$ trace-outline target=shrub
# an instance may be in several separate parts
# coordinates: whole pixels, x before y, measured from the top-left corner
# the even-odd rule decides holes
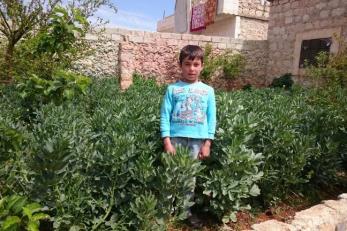
[[[40,204],[36,203],[29,203],[27,198],[21,196],[15,195],[11,195],[13,196],[4,197],[0,199],[0,227],[2,231],[15,231],[24,230],[39,231],[40,220],[47,219],[50,217],[44,212],[44,208]]]
[[[283,88],[287,90],[292,88],[293,83],[294,83],[292,79],[292,75],[291,73],[287,73],[277,78],[274,78],[271,84],[270,83],[270,87],[277,88]]]
[[[54,100],[49,100],[38,107],[30,124],[23,123],[20,117],[21,105],[15,101],[18,93],[13,89],[2,90],[0,97],[0,128],[0,148],[9,158],[0,161],[0,195],[11,195],[15,192],[48,206],[52,224],[56,230],[82,229],[87,230],[134,230],[140,227],[144,229],[165,229],[168,222],[185,219],[187,207],[193,204],[184,196],[193,186],[192,176],[197,176],[196,189],[197,207],[201,206],[225,221],[234,220],[237,211],[264,204],[269,204],[275,198],[283,198],[292,192],[305,194],[305,189],[339,184],[339,172],[343,172],[346,159],[347,118],[345,105],[347,101],[346,93],[343,88],[333,92],[324,90],[305,90],[294,87],[291,92],[280,89],[255,89],[251,91],[217,92],[216,96],[218,108],[218,127],[210,159],[202,162],[190,159],[185,150],[179,150],[175,157],[162,152],[159,127],[159,107],[165,88],[152,82],[134,78],[134,83],[127,91],[121,92],[115,78],[95,81],[84,94],[76,94],[72,100],[63,100],[56,104]],[[52,90],[52,95],[63,97],[63,92]]]
[[[335,54],[330,54],[326,52],[321,52],[315,57],[316,65],[305,65],[306,67],[305,72],[306,70],[307,75],[317,79],[323,81],[323,84],[327,84],[334,87],[334,86],[345,87],[347,79],[347,43],[341,39],[338,39],[340,44],[339,51]]]
[[[245,58],[240,54],[234,54],[232,51],[228,50],[221,54],[217,55],[213,55],[212,52],[212,46],[209,44],[205,46],[204,61],[204,67],[201,73],[201,77],[205,80],[209,80],[212,76],[218,69],[222,70],[225,78],[232,79],[236,78],[243,70],[245,66]]]

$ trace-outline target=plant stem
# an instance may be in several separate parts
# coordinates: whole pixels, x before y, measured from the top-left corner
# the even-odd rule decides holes
[[[96,230],[104,221],[105,223],[105,221],[109,215],[112,209],[114,201],[114,189],[112,186],[112,192],[110,201],[110,205],[106,212],[106,213],[101,220],[92,227],[92,231]]]

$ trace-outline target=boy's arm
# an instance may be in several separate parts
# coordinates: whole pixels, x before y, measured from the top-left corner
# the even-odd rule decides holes
[[[201,147],[199,154],[199,159],[204,159],[210,156],[210,151],[212,143],[213,138],[214,139],[216,124],[216,107],[214,91],[213,88],[209,93],[207,109],[207,118],[208,134],[208,138],[206,139]]]
[[[161,136],[162,138],[166,137],[170,137],[170,126],[172,107],[172,96],[170,90],[170,88],[168,87],[164,96],[161,107],[160,114],[160,126]]]
[[[207,116],[208,134],[208,139],[210,139],[209,143],[211,143],[214,138],[216,126],[216,104],[214,90],[212,89],[209,94],[207,109]]]
[[[163,139],[164,147],[164,151],[169,153],[173,153],[176,151],[175,150],[171,143],[170,136],[170,125],[172,109],[172,95],[170,91],[169,87],[168,87],[165,94],[161,107],[160,122],[160,126],[161,136]]]

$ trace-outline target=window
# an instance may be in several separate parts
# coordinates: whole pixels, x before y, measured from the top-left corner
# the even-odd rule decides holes
[[[330,52],[330,48],[332,43],[332,39],[331,37],[329,38],[325,38],[306,40],[302,40],[301,46],[300,59],[299,64],[299,68],[303,68],[306,60],[309,65],[316,65],[315,57],[320,52]]]

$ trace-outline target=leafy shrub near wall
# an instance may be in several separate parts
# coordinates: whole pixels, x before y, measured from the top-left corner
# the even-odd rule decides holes
[[[330,54],[326,52],[321,52],[315,57],[316,65],[306,65],[306,73],[310,76],[316,79],[321,80],[323,85],[328,84],[333,86],[346,87],[347,81],[347,42],[343,41],[341,37],[338,40],[340,44],[339,51],[335,54]]]
[[[313,186],[339,184],[339,172],[343,172],[343,163],[346,159],[347,120],[345,107],[347,100],[346,92],[341,89],[328,93],[324,91],[294,89],[290,92],[279,89],[268,89],[227,93],[217,92],[218,127],[210,160],[200,162],[187,158],[186,150],[180,150],[176,156],[163,154],[159,128],[159,107],[165,88],[158,86],[151,80],[145,81],[136,78],[133,85],[125,92],[121,92],[115,79],[95,81],[85,95],[80,94],[58,105],[48,101],[35,111],[35,117],[28,122],[21,120],[21,105],[14,100],[17,93],[15,89],[3,91],[0,97],[0,129],[5,132],[0,135],[0,152],[9,154],[11,158],[0,159],[0,195],[20,194],[47,207],[55,230],[106,230],[165,229],[172,219],[182,220],[186,217],[185,208],[193,203],[184,197],[184,191],[193,187],[189,177],[197,176],[197,187],[196,194],[198,206],[203,207],[224,221],[234,220],[236,211],[257,206],[254,200],[269,203],[275,198],[284,197],[292,192],[304,192],[307,187]],[[8,139],[14,143],[8,144]]]
[[[274,78],[271,84],[270,83],[270,87],[277,88],[291,89],[294,82],[292,79],[292,75],[291,73],[287,73],[277,78]]]
[[[212,52],[212,46],[209,44],[205,46],[204,61],[204,67],[201,73],[201,78],[208,81],[217,70],[222,70],[225,78],[232,79],[236,78],[243,70],[244,69],[246,60],[245,59],[241,54],[233,53],[232,51],[228,50],[218,55],[213,55]]]

